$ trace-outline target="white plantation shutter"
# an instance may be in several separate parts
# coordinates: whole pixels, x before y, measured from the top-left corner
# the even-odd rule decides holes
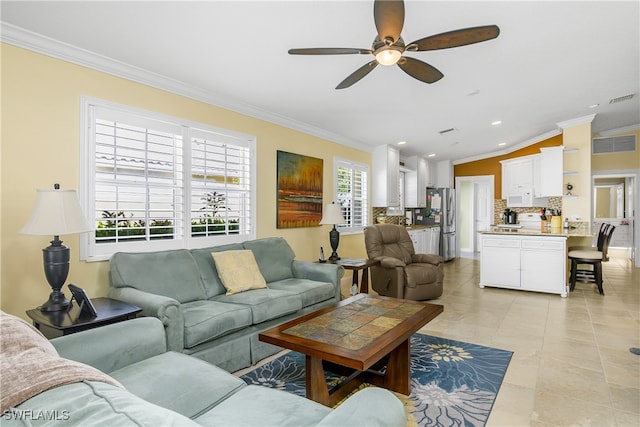
[[[336,179],[336,202],[341,205],[343,214],[346,221],[345,225],[337,226],[343,231],[359,231],[369,223],[368,186],[368,166],[341,159],[335,159]]]
[[[251,150],[248,142],[201,130],[193,130],[191,141],[191,220],[193,224],[193,237],[225,234],[246,234],[252,230],[251,206]]]
[[[187,122],[180,119],[101,103],[94,100],[83,100],[85,132],[82,158],[87,160],[82,168],[83,182],[81,193],[87,214],[96,226],[96,233],[87,233],[81,240],[81,258],[91,260],[106,259],[117,251],[144,251],[180,248],[202,247],[247,240],[255,237],[254,218],[253,172],[255,168],[255,138]]]

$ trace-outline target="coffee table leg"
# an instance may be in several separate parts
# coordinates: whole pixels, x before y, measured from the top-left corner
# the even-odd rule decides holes
[[[384,387],[391,390],[407,395],[410,395],[410,340],[408,339],[402,343],[390,353],[384,378]]]
[[[327,406],[330,404],[330,398],[323,365],[322,359],[306,355],[305,359],[306,363],[306,397],[312,400]]]

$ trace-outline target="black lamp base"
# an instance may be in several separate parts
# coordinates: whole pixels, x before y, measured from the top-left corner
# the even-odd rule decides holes
[[[67,299],[62,291],[53,291],[50,295],[48,300],[41,306],[40,305],[40,310],[44,312],[50,312],[67,310],[70,305],[70,300]]]
[[[65,296],[61,289],[65,282],[69,271],[70,251],[56,235],[50,246],[43,249],[43,259],[45,276],[52,290],[48,300],[39,309],[44,312],[52,312],[65,310],[70,306],[70,302]]]
[[[330,257],[329,256],[329,261],[335,261],[340,260],[340,258],[337,253],[337,249],[339,244],[339,233],[334,225],[332,229],[329,234],[330,238],[330,244],[332,249],[332,253]]]

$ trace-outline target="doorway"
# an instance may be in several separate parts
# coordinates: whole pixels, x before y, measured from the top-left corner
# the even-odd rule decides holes
[[[602,222],[610,223],[616,226],[610,246],[616,248],[620,248],[625,250],[629,258],[636,267],[640,267],[640,258],[637,251],[637,247],[640,240],[640,225],[636,217],[639,206],[637,180],[639,174],[635,171],[594,171],[592,175],[592,204],[591,215],[592,225],[596,230]]]
[[[463,176],[455,178],[457,214],[457,243],[461,257],[476,257],[480,250],[480,245],[479,232],[489,230],[494,220],[494,175],[485,175],[483,176]]]

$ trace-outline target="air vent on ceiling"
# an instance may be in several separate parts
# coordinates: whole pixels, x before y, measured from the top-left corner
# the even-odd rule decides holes
[[[611,99],[609,102],[609,104],[613,104],[625,101],[630,100],[634,97],[634,94],[631,94],[627,95]]]
[[[450,133],[454,133],[458,130],[455,128],[450,128],[448,129],[447,129],[439,131],[439,134],[444,135]]]
[[[636,135],[629,135],[627,136],[620,136],[600,138],[594,138],[592,141],[592,154],[598,154],[620,152],[629,152],[636,151]]]

